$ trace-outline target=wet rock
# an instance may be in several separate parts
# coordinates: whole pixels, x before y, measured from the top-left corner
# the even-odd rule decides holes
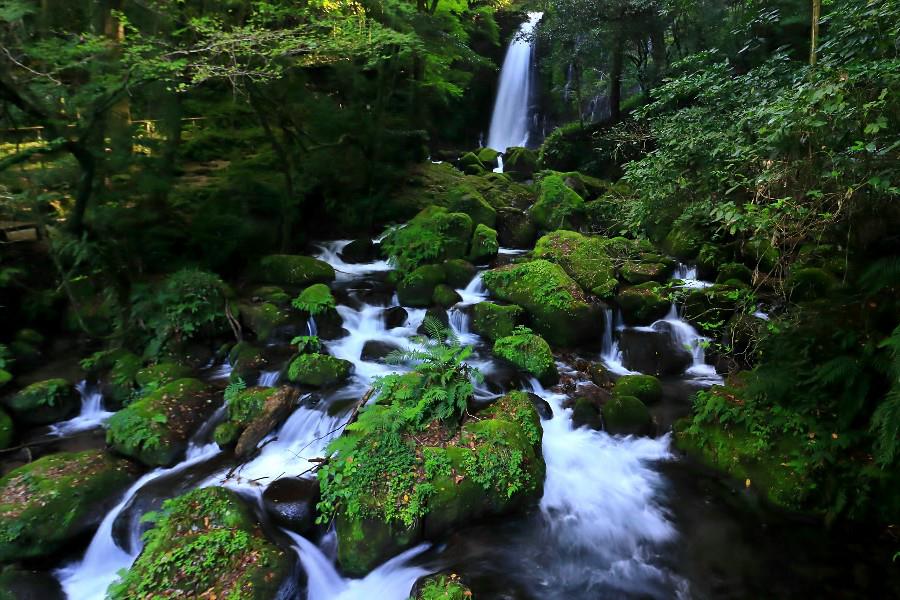
[[[78,412],[80,404],[80,396],[75,387],[64,379],[51,379],[32,384],[12,395],[4,399],[3,403],[17,421],[23,424],[33,426],[48,424],[75,416]]]
[[[27,570],[15,565],[5,566],[0,573],[0,599],[7,600],[65,600],[66,596],[58,580],[49,573]]]
[[[661,400],[663,391],[660,381],[655,377],[651,375],[626,375],[617,380],[612,390],[613,395],[624,396],[632,396],[637,398],[646,405],[655,404]]]
[[[662,289],[657,282],[648,282],[624,289],[616,295],[615,302],[621,308],[624,321],[629,325],[647,325],[665,316],[670,311],[671,303],[662,293]]]
[[[195,490],[166,502],[156,518],[155,526],[146,533],[144,548],[130,569],[110,589],[109,600],[130,600],[136,598],[165,597],[176,589],[185,598],[240,598],[244,600],[268,600],[276,597],[285,580],[290,576],[296,559],[295,554],[281,549],[266,539],[258,522],[249,508],[234,492],[220,487],[208,487]],[[214,568],[197,568],[196,565],[213,565]]]
[[[573,231],[556,231],[540,238],[535,246],[534,255],[560,265],[563,269],[582,289],[602,298],[610,296],[616,288],[617,283],[613,263],[606,250],[606,241],[602,238],[582,235]]]
[[[400,303],[405,306],[418,307],[427,307],[431,305],[435,289],[439,284],[444,282],[446,278],[444,270],[440,265],[425,265],[417,268],[402,279],[397,288],[397,292]]]
[[[536,394],[532,393],[527,393],[528,397],[538,414],[542,420],[549,420],[553,418],[553,413],[551,405],[545,400]]]
[[[471,242],[469,258],[473,263],[480,264],[487,263],[497,255],[499,248],[497,233],[495,230],[483,224],[478,224],[475,228]]]
[[[320,493],[319,482],[314,478],[295,478],[285,477],[275,481],[267,487],[262,496],[263,507],[272,520],[279,525],[305,535],[314,528],[316,516],[316,505],[319,501]]]
[[[393,307],[387,308],[382,313],[386,328],[390,329],[403,326],[406,322],[408,318],[408,312],[402,307],[397,306]]]
[[[472,309],[472,330],[491,341],[495,341],[500,338],[512,335],[516,326],[523,323],[525,314],[521,307],[514,305],[501,305],[491,302],[481,302],[474,305]]]
[[[588,398],[583,397],[575,399],[572,411],[572,421],[574,428],[585,427],[596,430],[602,430],[602,424],[601,409],[593,402]]]
[[[316,325],[317,333],[318,337],[325,340],[331,340],[338,339],[347,335],[347,331],[343,328],[343,320],[338,311],[332,307],[312,317]]]
[[[361,354],[362,361],[379,361],[383,359],[393,352],[402,349],[397,344],[380,340],[368,340],[364,345]]]
[[[174,381],[152,392],[113,415],[108,422],[107,442],[116,452],[135,459],[150,467],[170,466],[176,463],[186,450],[190,437],[210,416],[218,404],[207,385],[198,380],[185,378]]]
[[[657,376],[674,375],[681,375],[693,362],[693,358],[690,352],[676,343],[671,335],[664,330],[628,329],[623,330],[620,335],[620,346],[623,356],[623,365],[630,370]]]
[[[256,281],[277,285],[297,286],[306,286],[316,283],[329,283],[335,280],[335,271],[329,264],[317,259],[308,256],[279,254],[266,256],[261,259],[254,273]]]
[[[42,557],[46,557],[66,548],[69,542],[96,527],[107,511],[119,501],[118,495],[139,476],[139,468],[129,461],[115,457],[102,450],[90,450],[82,452],[48,455],[12,471],[0,480],[0,562]]]
[[[522,147],[509,147],[504,154],[504,172],[517,181],[524,181],[532,178],[537,168],[537,155],[533,150]]]
[[[253,417],[247,423],[237,441],[234,454],[241,459],[248,459],[256,450],[257,444],[283,423],[296,407],[299,399],[299,391],[295,388],[288,386],[283,386],[275,390],[270,390],[263,404]]]
[[[497,220],[497,226],[498,240],[501,246],[506,247],[524,249],[530,249],[537,236],[537,227],[530,214],[521,209],[510,207],[498,209]]]
[[[248,342],[238,342],[229,353],[228,359],[232,369],[230,378],[233,381],[240,379],[247,383],[251,383],[256,382],[261,372],[268,367],[268,361],[264,356],[260,348]]]
[[[433,304],[445,308],[449,308],[462,301],[461,295],[451,287],[445,284],[439,284],[434,291],[432,299]]]
[[[346,360],[323,354],[314,353],[300,355],[293,360],[289,366],[287,375],[290,382],[313,387],[327,387],[339,384],[348,379],[353,370],[353,363]]]
[[[477,271],[476,267],[469,262],[462,259],[452,259],[445,262],[443,266],[446,276],[446,283],[453,288],[465,288],[475,276]]]
[[[553,385],[558,380],[559,376],[551,348],[543,338],[532,333],[514,332],[513,335],[498,339],[493,346],[493,354],[510,362],[535,377],[544,385]]]
[[[611,400],[604,405],[602,413],[606,429],[611,435],[651,435],[653,427],[652,417],[644,404],[638,399],[632,396],[613,396]]]
[[[243,301],[239,303],[241,324],[255,335],[257,340],[264,342],[278,336],[286,336],[297,332],[304,325],[302,317],[289,306],[266,301],[261,302]]]
[[[591,381],[596,385],[602,388],[610,388],[613,384],[613,380],[609,371],[602,363],[598,362],[588,364],[587,373]]]
[[[540,183],[540,192],[537,202],[528,210],[540,230],[553,231],[560,229],[571,230],[577,230],[584,217],[584,201],[580,195],[565,184],[561,174],[554,173],[543,177]]]
[[[348,263],[366,263],[374,261],[377,256],[377,250],[372,240],[367,238],[355,239],[349,243],[341,250],[340,255],[341,259]]]

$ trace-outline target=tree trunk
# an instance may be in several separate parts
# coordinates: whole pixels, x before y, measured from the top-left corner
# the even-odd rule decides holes
[[[74,206],[67,225],[69,230],[77,235],[83,231],[86,211],[92,196],[96,171],[96,160],[88,148],[76,142],[72,142],[68,146],[71,153],[79,164],[81,173],[76,193]]]
[[[659,82],[667,66],[667,57],[664,25],[657,16],[653,21],[650,32],[652,67],[650,82],[651,87],[655,87]]]
[[[815,67],[817,60],[817,46],[819,30],[819,23],[821,11],[821,0],[812,0],[812,12],[811,33],[810,56],[810,66]]]
[[[608,98],[609,100],[611,121],[618,121],[621,117],[621,83],[623,71],[624,51],[624,38],[621,32],[617,32],[614,37],[610,65]]]

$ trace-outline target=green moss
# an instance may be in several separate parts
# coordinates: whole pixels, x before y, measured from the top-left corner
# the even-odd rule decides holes
[[[497,255],[499,248],[499,244],[497,238],[497,232],[493,229],[483,224],[478,223],[474,231],[471,243],[471,248],[469,257],[472,262],[477,263],[483,263],[492,259]]]
[[[267,362],[262,355],[262,350],[257,346],[246,341],[242,341],[234,345],[228,356],[229,363],[232,368],[230,379],[235,382],[239,379],[243,381],[248,381],[256,378],[258,374],[267,364]]]
[[[607,253],[605,239],[585,236],[575,232],[562,230],[553,232],[540,238],[535,246],[534,257],[549,260],[558,264],[585,290],[602,297],[607,297],[614,291],[616,284],[614,267]]]
[[[827,295],[831,290],[837,286],[837,280],[823,269],[814,267],[806,267],[792,270],[785,283],[785,287],[789,291],[791,300],[796,301],[807,301]]]
[[[68,542],[85,533],[98,524],[110,502],[115,502],[118,494],[138,477],[138,469],[128,461],[116,458],[99,449],[80,452],[48,455],[12,471],[0,480],[0,562],[45,557],[65,548]]]
[[[531,315],[533,328],[551,344],[561,346],[574,345],[583,340],[594,339],[600,330],[602,320],[597,309],[589,303],[580,287],[560,266],[545,260],[536,260],[503,267],[485,273],[482,280],[495,298],[521,306]]]
[[[504,172],[507,173],[516,180],[523,180],[532,178],[536,170],[538,161],[536,153],[530,149],[522,147],[509,147],[504,154]]]
[[[473,310],[472,327],[473,331],[491,341],[512,335],[516,326],[522,324],[524,316],[524,311],[521,307],[514,305],[500,305],[490,302],[481,302],[474,305]]]
[[[135,381],[140,387],[145,389],[149,388],[154,389],[178,379],[188,377],[191,373],[191,369],[180,364],[169,362],[164,362],[141,369],[135,375]]]
[[[648,282],[621,290],[615,297],[616,304],[622,309],[624,320],[631,325],[646,325],[665,316],[671,306],[671,302],[664,294],[664,290],[657,282]]]
[[[193,491],[164,503],[161,512],[150,517],[156,524],[145,535],[144,548],[132,567],[116,582],[111,585],[108,594],[111,600],[170,597],[173,593],[186,597],[213,597],[237,600],[268,600],[275,597],[284,580],[290,575],[295,558],[267,540],[252,513],[234,492],[220,487],[208,487]]]
[[[397,290],[398,298],[401,305],[415,307],[427,307],[431,305],[436,287],[446,280],[446,274],[442,265],[423,265],[410,272],[398,285]]]
[[[452,288],[445,284],[438,284],[435,288],[432,298],[432,303],[443,308],[449,308],[456,304],[462,300],[461,296]]]
[[[328,283],[335,280],[335,270],[327,263],[308,256],[279,254],[266,256],[261,259],[255,273],[257,281],[278,285],[299,286],[306,286],[316,283]]]
[[[493,227],[496,221],[496,211],[480,192],[474,189],[463,186],[451,189],[447,196],[446,207],[453,213],[463,213],[469,216],[474,224],[479,225],[484,225],[488,227]]]
[[[388,232],[382,243],[382,247],[400,271],[405,274],[424,264],[439,263],[451,258],[466,258],[474,226],[471,217],[465,213],[451,212],[441,207],[431,206],[421,211],[403,227]]]
[[[447,261],[443,265],[445,275],[446,283],[454,288],[465,288],[474,277],[477,271],[474,265],[465,260],[459,259],[452,259]]]
[[[297,309],[314,316],[325,312],[331,310],[335,309],[336,305],[335,299],[331,292],[330,288],[324,284],[315,284],[303,290],[291,303]]]
[[[341,383],[349,377],[354,365],[348,361],[331,356],[317,353],[299,355],[291,363],[288,369],[288,379],[295,383],[315,387],[325,387]]]
[[[483,147],[478,150],[476,156],[477,154],[478,159],[483,165],[492,167],[496,166],[499,152],[491,148]]]
[[[528,208],[534,201],[534,194],[529,187],[513,181],[505,174],[490,172],[478,177],[469,178],[468,184],[480,193],[483,198],[497,211],[507,207],[513,207]],[[493,227],[494,223],[486,222],[485,224]]]
[[[663,242],[663,246],[667,252],[680,259],[687,260],[696,257],[700,250],[701,245],[704,243],[704,236],[689,225],[681,223],[676,223],[670,231]]]
[[[601,412],[597,405],[588,398],[580,397],[575,402],[572,411],[572,422],[575,427],[588,427],[595,430],[602,430],[602,421]]]
[[[631,261],[622,265],[619,269],[619,275],[627,282],[633,284],[638,284],[645,283],[649,281],[663,281],[668,279],[674,270],[672,265],[658,262],[637,262]]]
[[[239,424],[231,421],[227,421],[217,425],[213,433],[213,441],[221,448],[227,448],[236,444],[243,430]]]
[[[558,373],[551,349],[545,340],[539,336],[535,335],[525,328],[520,327],[515,330],[513,335],[496,340],[493,349],[494,354],[509,361],[521,369],[536,377],[545,385],[551,385],[558,380]]]
[[[21,390],[12,396],[4,400],[6,406],[13,414],[17,420],[27,425],[44,425],[68,418],[77,414],[80,403],[80,397],[75,387],[63,379],[51,379],[32,384]]]
[[[261,414],[265,405],[267,399],[272,393],[272,389],[264,387],[252,387],[227,396],[226,401],[228,419],[242,427],[247,425]]]
[[[649,375],[627,375],[618,379],[615,384],[612,391],[613,395],[626,396],[632,396],[637,398],[645,404],[653,404],[660,401],[662,397],[662,387],[660,382],[656,377]]]
[[[687,295],[684,302],[683,317],[705,333],[718,334],[736,310],[738,306],[750,293],[746,286],[737,287],[723,284],[717,284],[706,288],[694,290]]]
[[[419,588],[418,592],[413,600],[472,600],[473,596],[471,590],[461,582],[454,573],[449,576],[443,575],[436,575],[426,578]]]
[[[15,433],[13,422],[10,416],[4,411],[0,409],[0,449],[4,449],[10,447],[14,439]]]
[[[278,306],[287,306],[291,301],[291,296],[280,287],[276,286],[261,286],[254,289],[251,295],[254,299],[258,299],[264,302],[272,303]]]
[[[716,279],[716,283],[724,283],[730,280],[737,280],[746,284],[752,283],[753,274],[751,270],[741,263],[725,263],[719,268],[719,272]]]
[[[565,185],[563,178],[558,174],[544,176],[540,183],[540,191],[538,199],[529,211],[539,228],[549,232],[558,229],[576,229],[583,217],[584,209],[584,200],[573,190]]]
[[[208,389],[204,383],[195,379],[179,379],[156,390],[113,415],[108,422],[107,441],[117,452],[136,459],[149,466],[168,466],[174,464],[187,447],[190,436],[211,414],[215,407]]]
[[[288,326],[296,319],[289,308],[270,302],[255,303],[246,301],[240,303],[240,315],[243,322],[256,336],[257,340],[264,341],[269,339],[281,328]]]
[[[652,419],[645,405],[637,397],[618,394],[613,396],[603,407],[602,412],[607,431],[611,434],[632,435],[644,435],[648,433],[652,425]]]

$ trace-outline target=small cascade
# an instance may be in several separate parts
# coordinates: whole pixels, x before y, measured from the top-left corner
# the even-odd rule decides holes
[[[623,365],[623,361],[622,353],[619,347],[617,332],[624,328],[620,311],[617,309],[607,308],[603,310],[604,322],[604,328],[601,349],[601,359],[610,371],[617,374],[629,374],[633,372],[629,370]]]
[[[529,39],[543,14],[534,12],[529,14],[529,19],[521,25],[519,30],[510,42],[500,74],[500,82],[492,116],[487,146],[501,152],[510,147],[528,145],[531,120],[529,112],[529,103],[533,86],[533,74],[532,65],[534,44]]]
[[[679,287],[693,289],[704,288],[709,287],[714,284],[699,279],[696,266],[692,266],[681,263],[679,263],[672,275],[672,280],[679,280],[682,282]]]
[[[275,370],[271,371],[264,371],[260,373],[257,385],[261,387],[273,387],[277,385],[280,380],[282,371],[280,370]]]
[[[684,348],[691,352],[693,361],[686,374],[698,380],[710,383],[718,383],[723,380],[717,373],[713,366],[706,364],[705,351],[705,345],[711,340],[700,335],[694,327],[680,317],[677,306],[673,303],[668,314],[662,319],[652,324],[650,328],[657,331],[664,331],[670,334],[676,346]]]
[[[208,375],[211,380],[218,380],[229,379],[233,370],[233,367],[228,360],[226,360],[219,365]]]
[[[63,436],[95,428],[104,424],[114,413],[104,410],[101,391],[95,386],[89,384],[84,379],[75,385],[81,397],[81,408],[79,414],[71,419],[51,426],[51,435]]]
[[[317,336],[318,334],[317,326],[314,318],[311,314],[307,320],[308,336]]]
[[[503,173],[504,171],[503,155],[502,154],[498,154],[497,159],[498,163],[497,167],[493,168],[493,172],[498,173]]]
[[[383,260],[367,263],[348,263],[343,260],[341,253],[352,240],[336,240],[317,244],[319,251],[314,257],[330,264],[335,270],[339,281],[352,280],[355,276],[373,273],[390,271],[391,267],[387,261]],[[376,238],[375,243],[381,240]]]
[[[456,290],[462,298],[460,305],[469,305],[481,302],[488,298],[488,293],[482,278],[482,273],[479,272],[469,283],[465,288]]]
[[[413,559],[429,548],[427,544],[420,545],[402,553],[384,563],[361,579],[346,579],[342,577],[328,558],[316,545],[294,532],[283,530],[294,542],[293,548],[297,553],[302,567],[308,578],[308,591],[307,600],[406,600],[417,579],[430,573],[425,569],[411,564]]]

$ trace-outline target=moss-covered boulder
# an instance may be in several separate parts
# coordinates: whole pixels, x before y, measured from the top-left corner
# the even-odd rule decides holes
[[[451,212],[444,207],[430,206],[420,212],[404,226],[389,231],[382,241],[382,248],[402,273],[409,273],[421,265],[440,263],[449,259],[467,257],[474,226],[472,218],[467,213]]]
[[[155,389],[173,381],[191,376],[191,369],[183,365],[172,362],[162,362],[144,368],[138,371],[135,375],[135,382],[142,388],[151,388]]]
[[[624,395],[615,395],[604,405],[602,413],[606,430],[612,435],[648,435],[652,430],[652,418],[645,405],[637,397]]]
[[[704,235],[689,224],[681,223],[676,223],[669,232],[663,242],[663,248],[670,254],[680,259],[685,260],[692,259],[697,256],[704,241]]]
[[[32,384],[5,399],[4,404],[18,422],[33,426],[44,425],[69,418],[77,414],[80,406],[80,396],[75,387],[64,379],[51,379]]]
[[[612,390],[612,395],[625,396],[632,396],[637,398],[643,403],[647,405],[659,402],[662,398],[663,389],[659,379],[651,375],[626,375],[617,380]]]
[[[628,261],[618,268],[619,276],[626,282],[634,285],[654,281],[661,282],[667,280],[672,274],[674,270],[674,265],[670,262],[660,262],[652,259],[646,260]]]
[[[437,306],[445,308],[450,308],[462,300],[462,298],[456,290],[445,284],[438,284],[435,288],[432,298],[432,303]]]
[[[653,281],[622,289],[615,297],[615,301],[622,311],[624,321],[630,325],[646,325],[664,317],[669,311],[671,304],[662,287],[657,283]]]
[[[693,290],[686,296],[683,307],[683,318],[703,332],[711,334],[718,334],[729,319],[735,312],[738,304],[747,293],[746,289],[731,285],[718,284],[705,288]]]
[[[306,288],[292,301],[292,305],[297,309],[314,316],[336,309],[336,301],[328,285],[319,283],[321,284],[314,284]]]
[[[539,229],[546,231],[553,231],[559,229],[577,229],[584,216],[584,200],[573,190],[565,184],[563,177],[559,174],[551,174],[542,178],[540,184],[540,191],[538,199],[529,211]]]
[[[302,354],[293,359],[288,368],[287,377],[291,382],[312,387],[326,387],[336,385],[345,381],[353,371],[353,362],[320,353]]]
[[[256,381],[259,375],[269,364],[260,347],[247,341],[243,341],[234,345],[229,352],[228,356],[228,360],[231,367],[231,373],[230,377],[232,381],[242,380],[246,383]]]
[[[335,280],[335,271],[329,264],[311,257],[299,255],[276,254],[263,257],[260,261],[255,272],[255,279],[259,282],[293,287],[306,286],[316,283],[328,283]]]
[[[474,597],[469,587],[465,585],[454,572],[448,575],[444,574],[431,575],[423,578],[417,581],[414,587],[413,594],[410,600],[473,600]]]
[[[232,491],[219,487],[208,487],[195,490],[164,503],[162,510],[156,515],[154,527],[146,533],[144,548],[133,565],[108,591],[110,600],[130,600],[138,598],[184,597],[189,598],[231,598],[243,600],[269,600],[276,597],[285,580],[290,576],[296,557],[267,540],[259,523],[247,505]]]
[[[531,317],[532,327],[552,345],[561,346],[571,346],[583,341],[595,339],[599,336],[602,328],[602,318],[598,308],[590,303],[581,288],[559,265],[545,260],[535,260],[529,262],[505,266],[485,273],[483,279],[486,286],[495,298],[518,305],[525,309]]]
[[[506,150],[503,157],[504,172],[516,180],[523,181],[533,177],[537,167],[537,155],[533,150],[523,147],[511,147]]]
[[[475,225],[484,225],[488,227],[493,227],[496,222],[496,211],[480,192],[474,189],[460,188],[456,188],[448,193],[446,205],[449,210],[454,213],[463,213],[469,216]]]
[[[537,226],[530,214],[526,211],[518,208],[509,207],[498,210],[497,221],[498,240],[501,246],[522,249],[531,249],[537,236]]]
[[[825,296],[838,285],[838,280],[824,269],[813,267],[804,267],[806,268],[793,269],[785,282],[785,287],[788,291],[792,301],[806,301]]]
[[[605,241],[600,238],[585,236],[573,231],[559,230],[539,238],[534,250],[534,256],[559,264],[584,290],[601,297],[609,297],[613,292],[617,284],[613,264],[605,249]]]
[[[227,419],[216,427],[213,437],[219,446],[225,448],[234,448],[235,455],[244,459],[249,458],[255,451],[258,443],[285,420],[295,408],[299,395],[299,390],[291,386],[283,386],[279,388],[261,387],[254,387],[242,390],[238,393],[226,395]]]
[[[7,412],[1,409],[0,410],[0,449],[4,449],[11,446],[15,437],[15,430],[13,421]]]
[[[727,263],[720,266],[716,279],[716,283],[724,283],[730,280],[736,280],[746,284],[752,284],[753,272],[743,264],[739,263]]]
[[[480,175],[486,171],[485,165],[480,160],[477,155],[471,152],[465,152],[460,158],[458,162],[461,170],[468,175]]]
[[[458,259],[452,259],[445,262],[443,265],[445,276],[445,282],[453,288],[465,288],[475,276],[477,272],[476,267],[466,260]]]
[[[504,359],[537,378],[543,385],[553,385],[558,379],[558,373],[551,348],[543,338],[524,328],[517,328],[512,335],[497,339],[493,347],[493,353]]]
[[[152,467],[172,465],[180,459],[187,447],[190,437],[208,418],[216,408],[216,403],[208,386],[199,380],[186,378],[171,382],[152,392],[113,415],[108,422],[107,442],[116,451]]]
[[[526,313],[521,307],[514,305],[501,305],[491,302],[481,302],[474,305],[472,309],[472,329],[481,336],[491,341],[495,341],[504,337],[511,336],[517,326],[522,324]]]
[[[471,187],[479,192],[482,196],[495,210],[499,211],[507,207],[515,207],[526,209],[534,203],[535,193],[527,186],[516,182],[507,174],[489,172],[479,177],[473,177],[467,182]],[[485,223],[493,227],[492,223]]]
[[[470,248],[470,260],[475,263],[484,263],[489,261],[497,255],[499,249],[499,245],[496,231],[487,226],[482,224],[478,224],[474,231]]]
[[[258,340],[267,341],[281,332],[290,330],[298,320],[298,316],[289,306],[269,301],[262,301],[244,300],[239,303],[240,317],[242,324],[253,333]]]
[[[0,480],[0,562],[46,557],[67,548],[68,543],[95,528],[109,509],[119,501],[119,495],[140,475],[137,467],[129,461],[115,457],[101,450],[89,450],[81,452],[48,455],[12,471]]]
[[[487,167],[492,168],[496,166],[498,157],[500,153],[492,148],[486,147],[482,147],[475,153],[481,163]]]
[[[427,307],[431,305],[436,287],[446,281],[446,273],[442,265],[427,264],[417,268],[405,276],[397,286],[397,294],[401,305],[413,307]]]

